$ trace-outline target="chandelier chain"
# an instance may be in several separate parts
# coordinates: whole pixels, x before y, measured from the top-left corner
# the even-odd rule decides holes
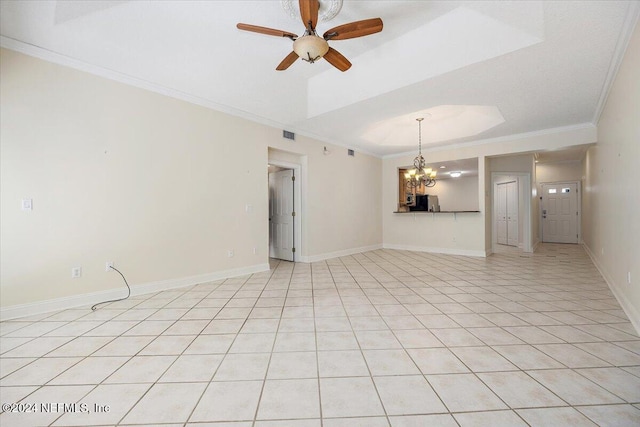
[[[423,119],[424,118],[419,118],[415,120],[417,120],[419,124],[419,153],[421,156],[421,123]]]
[[[422,185],[426,187],[433,187],[436,183],[436,172],[426,168],[426,162],[421,152],[422,144],[421,122],[425,119],[421,117],[422,118],[416,118],[419,124],[419,151],[418,155],[414,160],[414,169],[409,171],[405,175],[407,188],[412,189],[412,190]]]

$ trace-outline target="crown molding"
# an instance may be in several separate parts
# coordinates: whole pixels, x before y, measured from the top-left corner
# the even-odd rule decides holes
[[[423,149],[422,152],[432,152],[447,151],[456,149],[511,141],[515,141],[528,138],[555,134],[586,129],[594,129],[597,127],[592,123],[583,123],[581,124],[545,129],[529,132],[486,139],[476,140],[454,144]],[[401,153],[383,156],[383,160],[415,155],[415,151]],[[510,154],[516,154],[515,152]]]
[[[324,137],[300,129],[294,126],[267,119],[249,112],[234,108],[172,88],[141,79],[103,67],[95,65],[43,48],[4,36],[0,36],[0,47],[12,50],[20,53],[107,79],[176,99],[271,127],[278,129],[285,129],[298,135],[310,138],[322,143],[352,149],[357,152],[379,158],[380,155],[363,149],[347,145],[339,141],[330,140]]]
[[[628,5],[627,13],[618,38],[615,49],[605,80],[601,89],[600,96],[593,116],[592,123],[597,124],[603,111],[612,86],[621,64],[623,60],[634,30],[640,18],[640,2],[636,1],[631,1]]]

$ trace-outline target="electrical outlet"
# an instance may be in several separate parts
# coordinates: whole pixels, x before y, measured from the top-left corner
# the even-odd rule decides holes
[[[32,199],[22,199],[21,204],[21,206],[22,210],[27,211],[32,211],[33,209],[33,203]]]
[[[105,271],[107,272],[111,271],[111,270],[114,265],[113,261],[107,261],[105,264]]]
[[[234,256],[234,251],[232,250],[228,250],[227,254],[229,258],[230,258]]]
[[[627,280],[629,285],[631,285],[631,272],[629,271],[627,275]]]
[[[604,247],[602,247],[601,250],[601,255],[604,255]]]
[[[71,273],[71,277],[74,278],[80,278],[82,275],[82,268],[80,267],[73,267]]]

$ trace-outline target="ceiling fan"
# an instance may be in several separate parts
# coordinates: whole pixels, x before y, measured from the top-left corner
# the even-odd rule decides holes
[[[295,34],[285,31],[242,23],[237,23],[237,28],[241,30],[255,32],[263,34],[289,38],[293,41],[293,50],[275,69],[279,71],[285,70],[299,58],[312,64],[323,57],[332,65],[343,72],[349,69],[352,64],[341,54],[336,50],[330,47],[328,43],[329,40],[342,40],[370,35],[382,31],[383,23],[380,18],[375,18],[343,24],[327,30],[321,38],[316,32],[316,25],[318,20],[319,0],[299,0],[300,12],[305,29],[304,34],[299,37]]]

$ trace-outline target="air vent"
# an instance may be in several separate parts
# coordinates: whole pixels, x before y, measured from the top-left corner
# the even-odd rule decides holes
[[[354,157],[355,155],[355,153],[353,149],[348,149],[348,155]]]
[[[295,140],[295,133],[289,131],[283,130],[283,138],[289,139],[291,140]]]

